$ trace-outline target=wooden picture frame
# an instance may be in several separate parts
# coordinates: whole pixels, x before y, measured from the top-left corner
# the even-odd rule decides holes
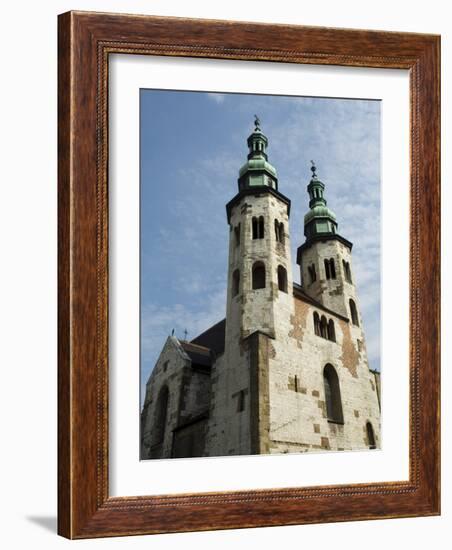
[[[440,353],[440,120],[440,37],[431,35],[279,25],[81,12],[69,12],[59,16],[58,175],[58,282],[59,304],[58,327],[58,458],[58,533],[68,538],[80,538],[251,527],[433,515],[440,514]],[[108,69],[110,53],[270,61],[274,62],[407,69],[410,74],[411,142],[410,225],[410,449],[408,481],[280,489],[131,497],[109,497],[108,483]]]

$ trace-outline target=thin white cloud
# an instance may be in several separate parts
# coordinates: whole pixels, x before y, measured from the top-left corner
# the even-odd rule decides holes
[[[206,94],[208,98],[217,104],[222,104],[225,102],[226,96],[227,95],[219,93],[215,93],[211,92],[213,93],[208,93]]]

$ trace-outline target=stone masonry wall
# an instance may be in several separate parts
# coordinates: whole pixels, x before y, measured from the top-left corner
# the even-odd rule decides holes
[[[271,342],[273,352],[269,358],[270,440],[270,452],[296,452],[319,449],[363,449],[368,447],[366,422],[370,421],[375,433],[377,447],[380,447],[380,415],[378,397],[372,374],[368,368],[365,347],[359,350],[357,342],[347,321],[329,316],[335,320],[336,342],[331,342],[315,334],[313,320],[314,310],[321,314],[325,312],[295,298],[295,313],[288,339],[277,338]],[[343,408],[344,424],[338,424],[328,421],[326,413],[325,391],[323,377],[323,370],[326,364],[331,364],[338,374]]]
[[[210,398],[210,375],[193,369],[191,365],[191,361],[175,337],[169,337],[166,342],[148,381],[144,405],[141,417],[141,442],[141,458],[171,458],[173,442],[173,431],[176,427],[201,413],[209,408]],[[158,428],[156,424],[158,420],[157,406],[159,393],[166,384],[168,388],[168,400],[165,431],[162,443],[156,447],[153,443],[153,435]]]

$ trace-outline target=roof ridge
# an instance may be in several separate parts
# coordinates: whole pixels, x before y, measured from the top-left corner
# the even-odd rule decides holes
[[[193,343],[190,341],[183,340],[179,340],[180,344],[183,346],[188,345],[186,346],[191,346],[191,347],[200,349],[201,350],[211,352],[211,349],[205,346]]]

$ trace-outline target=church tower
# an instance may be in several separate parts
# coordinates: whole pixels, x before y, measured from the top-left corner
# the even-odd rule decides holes
[[[252,454],[257,452],[258,438],[253,436],[259,416],[255,373],[250,371],[250,357],[257,348],[258,338],[271,339],[287,337],[289,320],[293,312],[293,283],[289,231],[290,200],[278,191],[277,171],[268,160],[268,140],[261,130],[259,118],[255,117],[255,129],[247,139],[248,149],[247,160],[239,171],[238,192],[226,206],[229,229],[229,250],[226,325],[224,362],[228,366],[221,372],[218,368],[218,378],[215,382],[215,390],[217,397],[224,392],[221,402],[221,418],[226,420],[223,435],[217,434],[217,441],[224,440],[235,449],[220,449],[228,454]],[[243,414],[236,414],[242,408]]]
[[[259,120],[256,116],[255,128],[247,141],[249,151],[247,161],[239,170],[238,193],[226,206],[228,223],[230,228],[226,333],[239,329],[238,335],[242,340],[258,330],[274,338],[279,323],[278,310],[284,303],[284,295],[288,295],[293,283],[290,251],[289,224],[290,200],[278,191],[278,182],[276,169],[269,163],[267,154],[268,140],[261,130]]]
[[[310,200],[309,209],[304,218],[304,234],[307,240],[297,249],[297,262],[300,266],[300,270],[302,285],[305,292],[324,306],[350,319],[353,325],[359,327],[361,323],[354,279],[352,275],[351,258],[352,243],[337,233],[338,226],[335,214],[328,207],[324,196],[325,186],[316,173],[316,165],[312,163],[312,176],[307,188]]]

